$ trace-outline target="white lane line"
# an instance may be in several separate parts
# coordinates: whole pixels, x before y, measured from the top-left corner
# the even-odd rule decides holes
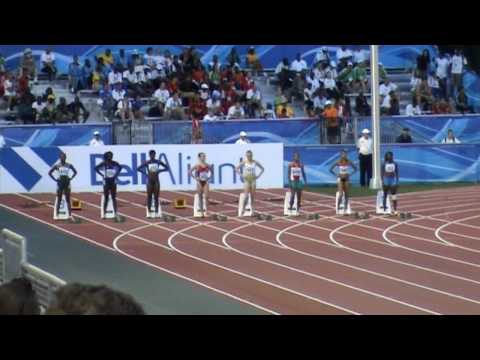
[[[439,315],[439,313],[417,306],[383,295],[363,289],[341,282],[334,280],[315,274],[280,263],[261,257],[250,254],[237,249],[233,246],[229,245],[227,240],[230,235],[248,226],[249,225],[243,225],[230,231],[224,234],[222,241],[226,247],[230,247],[234,251],[245,256],[255,259],[259,261],[274,265],[295,272],[331,283],[337,285],[348,288],[355,291],[360,292],[392,302],[396,303],[412,308],[432,314]]]

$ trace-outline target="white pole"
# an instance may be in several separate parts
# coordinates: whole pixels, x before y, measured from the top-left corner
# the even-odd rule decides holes
[[[378,45],[370,45],[371,52],[370,65],[371,72],[372,108],[372,126],[373,148],[373,152],[372,156],[373,160],[373,171],[370,188],[377,190],[381,188],[381,162],[380,155],[381,157],[380,146],[380,114],[379,91],[379,69],[378,64],[379,60]]]

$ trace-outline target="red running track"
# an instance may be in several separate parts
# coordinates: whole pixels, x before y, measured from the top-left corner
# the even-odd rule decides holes
[[[411,220],[401,222],[396,218],[374,216],[366,220],[334,216],[334,197],[305,192],[304,213],[321,213],[320,220],[282,217],[284,203],[270,200],[284,196],[284,190],[259,190],[255,210],[274,215],[273,221],[259,221],[255,219],[236,217],[238,192],[213,191],[211,197],[220,204],[209,208],[211,213],[221,213],[229,216],[227,223],[191,218],[192,209],[178,210],[164,205],[163,211],[177,216],[177,223],[168,223],[145,218],[145,193],[119,193],[119,213],[125,217],[125,222],[117,223],[99,219],[101,194],[83,193],[74,195],[84,202],[83,210],[74,215],[84,221],[79,225],[52,221],[52,213],[52,194],[32,194],[0,195],[0,205],[82,239],[111,250],[159,270],[164,271],[273,314],[480,314],[480,236],[476,235],[480,227],[477,188],[469,188],[401,195],[398,207],[415,215]],[[351,203],[354,210],[374,212],[374,198],[358,198]],[[168,201],[183,196],[193,203],[193,194],[184,192],[162,192],[161,198]]]

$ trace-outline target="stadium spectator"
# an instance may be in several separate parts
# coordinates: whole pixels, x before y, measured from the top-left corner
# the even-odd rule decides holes
[[[315,90],[313,90],[313,86],[312,83],[307,83],[307,85],[305,89],[304,90],[304,110],[305,114],[309,117],[313,117],[311,115],[314,110],[313,101]]]
[[[103,146],[105,145],[102,139],[101,139],[99,131],[94,131],[93,135],[94,135],[92,139],[89,144],[89,146],[97,147],[99,146]]]
[[[427,111],[431,109],[432,101],[433,99],[431,90],[426,79],[423,79],[419,85],[417,87],[415,91],[415,95],[417,103],[421,107],[422,111]]]
[[[442,93],[439,80],[435,73],[436,72],[431,72],[428,77],[427,82],[431,90],[433,99],[438,99],[442,97]]]
[[[215,90],[212,93],[211,97],[206,101],[206,106],[209,111],[211,110],[216,116],[223,116],[222,109],[221,94],[219,91]]]
[[[252,142],[247,138],[247,133],[245,131],[241,131],[240,134],[240,138],[234,143],[237,144],[243,145],[248,144]]]
[[[251,118],[255,118],[257,115],[257,113],[261,113],[263,109],[262,104],[262,98],[260,90],[257,87],[254,81],[250,81],[250,89],[247,91],[246,96],[247,104],[246,108],[248,116]]]
[[[31,282],[25,278],[18,278],[0,286],[0,315],[40,315],[40,308],[39,303]]]
[[[439,99],[435,99],[432,106],[432,113],[435,114],[452,114],[453,112],[453,108],[449,102],[446,99],[443,98]]]
[[[128,69],[129,66],[129,62],[124,49],[120,49],[118,54],[115,58],[115,62],[114,63],[116,68],[118,68],[123,72]]]
[[[417,56],[417,70],[419,71],[419,75],[422,80],[426,80],[430,64],[431,59],[430,58],[430,54],[428,50],[429,49],[424,49],[421,55]]]
[[[422,111],[420,107],[417,103],[416,98],[413,99],[413,104],[409,104],[407,105],[405,115],[408,116],[415,116],[422,115]]]
[[[82,69],[77,55],[74,55],[72,63],[69,64],[68,71],[68,79],[69,85],[68,83],[69,88],[72,93],[76,93],[80,88],[82,76]]]
[[[56,119],[55,113],[56,115],[55,95],[51,94],[46,97],[48,98],[47,99],[46,104],[42,111],[40,115],[40,120],[41,122],[50,123],[55,123]]]
[[[461,86],[462,86],[462,75],[463,77],[464,68],[467,64],[466,58],[463,55],[463,54],[462,50],[456,49],[454,54],[451,60],[451,65],[452,83],[455,92],[459,91]]]
[[[216,114],[214,108],[208,108],[208,110],[207,114],[203,117],[203,121],[215,121],[220,120],[218,116]]]
[[[129,98],[125,97],[124,98],[117,102],[117,110],[115,114],[118,117],[123,121],[121,122],[127,121],[125,120],[133,121],[135,118],[133,111],[133,106],[132,102]]]
[[[72,115],[72,120],[78,123],[80,122],[80,117],[82,117],[83,121],[81,122],[85,123],[89,117],[90,113],[91,112],[87,111],[84,105],[80,100],[79,96],[75,96],[74,101],[69,104],[69,110]]]
[[[14,80],[13,76],[9,73],[6,73],[4,79],[3,85],[4,91],[4,97],[7,103],[7,106],[8,110],[13,111],[13,107],[15,103],[16,97],[16,93],[14,85]]]
[[[127,96],[126,91],[122,88],[122,84],[121,83],[117,83],[114,88],[112,92],[112,98],[117,102],[118,102],[122,100]]]
[[[82,75],[82,87],[86,88],[87,89],[92,89],[92,75],[94,71],[94,69],[92,65],[91,64],[90,59],[85,59],[84,64],[83,64],[81,73]]]
[[[357,65],[354,69],[353,74],[353,91],[356,92],[362,92],[366,93],[367,92],[368,84],[368,79],[367,74],[366,67],[365,63]]]
[[[100,89],[99,94],[99,99],[97,100],[97,104],[101,107],[103,115],[105,121],[109,121],[113,118],[116,111],[116,101],[113,99],[112,94],[107,84],[106,84],[103,89]]]
[[[196,93],[190,103],[190,116],[192,120],[196,120],[197,121],[202,120],[205,115],[206,115],[208,111],[207,110],[206,103],[203,99],[202,101],[200,94]]]
[[[391,91],[396,91],[398,87],[397,86],[397,85],[392,82],[388,79],[387,79],[380,85],[379,90],[379,95],[383,97],[387,96]]]
[[[353,55],[352,51],[347,48],[347,46],[343,45],[337,50],[336,55],[336,57],[338,65],[338,70],[340,71],[345,67],[346,67],[348,62],[353,60],[352,59]]]
[[[103,285],[85,285],[77,283],[72,283],[64,286],[56,292],[56,301],[47,309],[46,314],[51,315],[146,315],[141,305],[130,295],[114,290]]]
[[[446,57],[444,53],[441,53],[436,59],[436,75],[438,79],[440,88],[441,90],[441,95],[444,99],[448,97],[447,86],[447,82],[448,72],[450,64],[450,60]]]
[[[232,48],[227,56],[226,60],[229,66],[231,67],[240,66],[240,58],[236,51],[236,49],[237,48],[233,47]]]
[[[241,105],[240,101],[236,101],[234,105],[233,105],[228,109],[227,118],[228,120],[233,119],[244,119],[245,117],[245,112],[242,106]]]
[[[337,78],[339,90],[340,90],[345,93],[347,92],[351,92],[353,88],[354,74],[353,62],[348,62],[346,67],[342,69],[339,73]]]
[[[35,61],[32,54],[32,50],[29,48],[25,48],[24,52],[20,61],[20,69],[22,73],[22,75],[25,74],[31,79],[36,82],[37,80],[37,73]]]
[[[292,79],[290,75],[290,68],[288,58],[283,58],[283,59],[277,66],[275,70],[275,74],[277,77],[279,84],[279,86],[283,91],[291,87]]]
[[[329,64],[331,60],[329,54],[327,47],[322,47],[317,53],[314,60],[314,67],[316,67],[320,64]]]
[[[111,66],[114,64],[114,58],[112,53],[110,49],[106,49],[105,52],[97,56],[97,59],[101,59],[103,62],[103,64],[110,67]]]
[[[355,109],[359,116],[370,116],[371,114],[371,109],[367,99],[363,93],[364,92],[360,92],[358,96],[356,97],[355,102]]]
[[[144,120],[144,114],[142,110],[144,104],[139,95],[137,95],[133,100],[131,103],[131,107],[133,115],[133,118],[131,119],[140,120]]]
[[[473,110],[468,104],[468,99],[465,93],[464,87],[462,85],[459,89],[459,90],[458,94],[456,98],[456,110],[463,114],[473,112]]]
[[[2,74],[6,72],[5,61],[4,55],[0,54],[0,74]]]
[[[327,136],[327,140],[329,144],[340,144],[340,127],[338,113],[337,109],[329,99],[325,104],[325,109],[323,113],[323,118],[324,116],[326,122]]]
[[[30,90],[29,83],[29,78],[27,72],[23,71],[19,74],[19,76],[17,82],[17,92],[16,90],[17,96],[18,98],[22,97],[24,93]]]
[[[389,94],[389,98],[390,105],[388,113],[389,116],[396,116],[400,115],[400,105],[398,97],[395,91],[391,91]]]
[[[71,121],[73,117],[73,114],[68,110],[70,110],[65,98],[64,97],[60,97],[59,102],[55,110],[55,117],[56,121],[62,123],[66,123]]]
[[[97,91],[98,91],[103,88],[104,82],[104,78],[101,65],[97,64],[94,71],[92,72],[91,77],[92,90]]]
[[[363,63],[368,60],[368,51],[360,48],[358,48],[353,51],[353,53],[352,62],[356,65]],[[380,67],[380,62],[379,65]]]
[[[380,81],[386,81],[386,80],[388,76],[387,72],[384,67],[382,63],[380,62],[378,63],[379,69],[379,75]]]
[[[167,101],[165,107],[165,114],[168,120],[182,120],[186,117],[185,116],[181,99],[179,98],[179,94],[175,91]]]
[[[337,99],[339,96],[339,92],[337,88],[336,82],[331,71],[326,72],[326,78],[324,79],[323,84],[327,94],[328,98],[332,99]]]
[[[301,58],[301,54],[299,53],[298,52],[294,61],[292,61],[290,69],[292,71],[295,73],[301,73],[305,72],[308,68],[306,61]]]
[[[401,131],[403,132],[397,137],[396,142],[397,143],[413,143],[409,128],[405,128]]]
[[[370,131],[368,129],[364,129],[360,138],[357,143],[357,148],[359,152],[360,174],[360,183],[361,187],[367,187],[370,185],[370,181],[372,177],[372,147],[373,145],[372,140],[369,135],[370,135]]]
[[[265,110],[263,110],[262,118],[266,119],[264,120],[271,119],[276,119],[275,110],[274,112],[273,105],[270,103],[269,102],[266,106]]]
[[[52,53],[52,49],[48,48],[42,53],[41,58],[42,68],[42,72],[47,74],[50,82],[54,80],[57,72],[57,70],[55,62],[55,56],[53,52]]]
[[[123,82],[123,74],[120,67],[115,67],[109,72],[108,77],[108,85],[113,89],[116,84],[122,84]]]
[[[34,96],[31,92],[28,86],[25,91],[21,94],[18,100],[17,108],[17,112],[18,118],[26,124],[29,123],[34,123],[36,118],[33,110],[32,105],[35,100]]]
[[[275,112],[277,117],[280,118],[290,118],[294,117],[294,110],[291,105],[289,105],[288,101],[285,97],[285,100],[277,106]]]
[[[322,87],[318,88],[313,95],[313,108],[314,114],[318,116],[322,114],[325,108],[325,105],[328,100],[325,89]]]
[[[462,142],[457,138],[456,138],[454,134],[452,129],[448,129],[447,137],[442,140],[442,144],[459,144]]]
[[[167,101],[170,96],[170,94],[166,87],[166,85],[164,81],[162,81],[159,88],[154,92],[153,97],[156,100],[158,108],[161,109],[161,113],[163,114],[164,108]]]
[[[39,121],[40,119],[40,115],[45,107],[46,105],[41,96],[36,97],[36,101],[32,103],[32,109],[35,117],[35,121]]]
[[[0,148],[2,148],[6,146],[6,142],[5,139],[1,133],[0,136]]]
[[[251,69],[254,75],[258,75],[261,70],[262,72],[263,68],[263,67],[258,56],[255,51],[255,49],[252,45],[247,52],[246,61],[246,66]]]

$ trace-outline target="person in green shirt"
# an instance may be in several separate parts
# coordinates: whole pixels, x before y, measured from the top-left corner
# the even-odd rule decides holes
[[[366,68],[364,64],[359,64],[354,68],[353,73],[353,80],[354,90],[357,92],[367,92],[367,87],[368,81]]]

